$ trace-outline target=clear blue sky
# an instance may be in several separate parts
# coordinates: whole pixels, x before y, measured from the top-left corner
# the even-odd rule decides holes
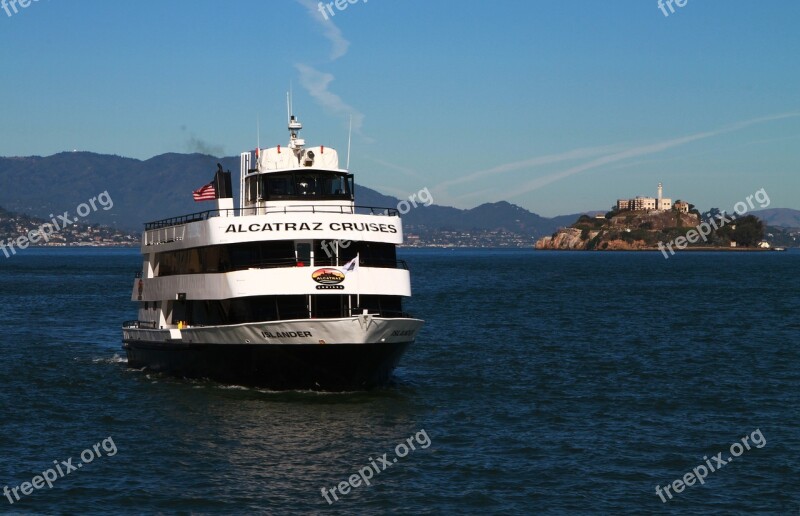
[[[306,142],[337,147],[345,156],[349,114],[354,116],[352,168],[359,183],[402,197],[427,187],[438,204],[468,207],[504,199],[546,216],[610,207],[616,198],[655,193],[657,181],[665,183],[665,196],[686,199],[702,208],[730,206],[764,187],[775,207],[800,208],[800,2],[793,0],[690,1],[665,17],[655,0],[533,0],[503,1],[359,0],[324,20],[312,0],[229,1],[192,0],[119,2],[104,0],[39,0],[9,16],[0,8],[0,156],[45,155],[75,149],[146,159],[165,152],[205,151],[217,155],[235,155],[256,145],[256,118],[260,118],[262,147],[286,144],[285,91],[293,84],[295,111],[303,123]]]

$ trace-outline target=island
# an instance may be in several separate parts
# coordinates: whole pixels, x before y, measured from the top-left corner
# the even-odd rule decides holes
[[[657,197],[638,196],[632,199],[619,199],[610,212],[593,216],[582,214],[575,223],[537,241],[534,248],[548,250],[657,250],[668,256],[679,250],[768,250],[771,245],[764,240],[765,230],[763,222],[753,215],[740,216],[728,214],[715,208],[702,214],[690,203],[679,200],[675,202],[662,196],[663,188],[659,182]]]

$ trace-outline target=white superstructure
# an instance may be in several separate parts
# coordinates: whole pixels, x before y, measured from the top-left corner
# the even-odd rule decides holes
[[[143,268],[133,284],[132,300],[139,304],[137,320],[126,323],[123,333],[130,360],[149,366],[162,360],[173,365],[162,368],[190,376],[205,375],[188,371],[174,352],[179,347],[214,346],[214,360],[224,359],[227,344],[252,346],[270,362],[269,349],[293,345],[313,362],[316,349],[340,345],[348,357],[368,349],[363,346],[384,347],[367,352],[384,358],[374,366],[381,370],[377,382],[363,380],[362,385],[382,384],[404,348],[414,340],[423,322],[402,312],[402,298],[412,295],[407,265],[396,258],[396,246],[403,241],[402,224],[395,209],[360,207],[354,203],[354,176],[340,167],[337,151],[325,146],[306,147],[298,132],[302,127],[293,115],[289,118],[290,144],[241,154],[238,207],[219,172],[217,190],[224,193],[209,211],[148,223],[142,239]]]

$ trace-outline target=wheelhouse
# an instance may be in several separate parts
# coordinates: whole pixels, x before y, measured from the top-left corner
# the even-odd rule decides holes
[[[250,205],[260,202],[281,201],[315,201],[326,200],[352,202],[354,198],[354,179],[351,173],[304,169],[303,170],[249,174],[245,179],[246,203]]]

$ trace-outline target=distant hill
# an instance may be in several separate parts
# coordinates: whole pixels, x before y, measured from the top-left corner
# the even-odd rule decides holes
[[[513,233],[535,237],[552,233],[560,227],[572,223],[580,214],[561,216],[554,218],[545,218],[506,201],[488,203],[466,210],[433,204],[426,207],[421,205],[402,216],[404,225],[414,229],[425,228],[431,230],[444,230],[459,231],[500,229]],[[356,202],[361,205],[394,207],[398,205],[399,199],[381,194],[368,188],[359,186],[356,190]]]
[[[114,203],[113,208],[107,211],[99,210],[87,217],[88,221],[128,229],[140,230],[143,222],[201,210],[206,206],[192,202],[191,191],[212,180],[219,159],[199,154],[164,154],[144,161],[122,157],[84,152],[66,152],[47,157],[0,158],[0,205],[9,210],[43,218],[69,210],[74,213],[76,206],[107,190]],[[223,165],[238,172],[238,158],[221,159]]]
[[[65,152],[46,157],[39,156],[0,158],[0,205],[11,211],[44,218],[67,211],[74,212],[76,206],[107,190],[115,205],[108,211],[98,210],[87,217],[87,222],[104,224],[122,229],[139,230],[145,222],[209,209],[210,203],[194,203],[190,192],[212,180],[218,162],[234,173],[234,192],[238,195],[239,157],[218,158],[201,154],[184,154],[170,153],[143,160],[84,152]],[[505,201],[480,205],[468,210],[436,205],[411,209],[403,218],[406,226],[431,230],[501,230],[530,237],[552,234],[557,228],[573,223],[580,214],[573,214],[552,218],[543,217]],[[356,186],[356,202],[360,205],[386,207],[396,207],[400,200],[362,186]]]
[[[800,228],[800,210],[789,209],[785,208],[775,208],[773,209],[766,209],[752,212],[752,214],[758,217],[769,226],[788,228]]]

